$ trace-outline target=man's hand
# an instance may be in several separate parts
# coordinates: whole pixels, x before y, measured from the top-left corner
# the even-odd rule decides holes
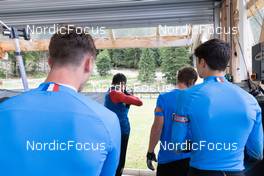
[[[154,152],[150,153],[151,152],[148,152],[146,158],[147,156],[147,166],[149,169],[154,171],[155,169],[152,163],[152,161],[158,162],[157,161],[156,156]]]

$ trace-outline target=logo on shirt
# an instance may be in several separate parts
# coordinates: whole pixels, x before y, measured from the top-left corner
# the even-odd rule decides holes
[[[221,77],[216,77],[216,81],[222,83],[224,83],[224,79]]]
[[[172,117],[173,121],[183,123],[188,123],[189,121],[189,119],[188,118],[184,116],[180,116],[174,113],[173,112]]]
[[[54,83],[55,84],[50,84],[47,89],[47,91],[52,92],[58,92],[59,90],[59,85]]]

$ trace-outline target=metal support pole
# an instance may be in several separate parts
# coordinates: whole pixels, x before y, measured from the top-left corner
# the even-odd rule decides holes
[[[19,30],[13,27],[8,27],[5,23],[0,20],[0,24],[4,27],[3,35],[8,36],[9,36],[10,39],[14,39],[16,52],[15,53],[16,60],[19,66],[19,69],[22,82],[24,90],[25,91],[29,90],[28,82],[22,56],[21,53],[19,41],[19,37],[23,37],[25,40],[29,40],[30,38],[30,37],[26,31],[25,29]]]
[[[221,3],[217,2],[215,3],[214,4],[214,30],[215,30],[220,27],[220,4]],[[215,31],[214,36],[214,38],[220,38],[220,34],[217,34]]]
[[[15,52],[16,56],[16,60],[19,66],[20,74],[23,86],[25,91],[29,90],[28,82],[27,78],[24,64],[23,59],[21,53],[19,41],[19,39],[17,38],[14,39],[15,43],[16,53]]]

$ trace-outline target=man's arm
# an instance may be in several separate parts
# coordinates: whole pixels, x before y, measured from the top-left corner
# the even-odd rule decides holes
[[[255,122],[252,130],[250,134],[246,145],[246,149],[247,153],[249,156],[255,158],[253,159],[262,160],[263,158],[263,131],[262,120],[262,116],[260,108],[258,108],[257,113],[256,121]]]
[[[159,96],[157,102],[157,104],[155,110],[155,117],[151,130],[149,144],[147,156],[147,165],[149,169],[154,170],[155,170],[152,164],[152,160],[153,161],[157,162],[156,156],[154,150],[155,152],[155,148],[158,143],[160,139],[163,127],[164,121],[164,117],[163,113],[161,100],[161,96]]]
[[[148,151],[149,153],[153,153],[156,146],[160,139],[163,127],[164,119],[164,117],[160,115],[155,115],[155,117],[151,130],[149,144]],[[155,110],[155,114],[157,112],[161,112],[161,110],[158,106]]]
[[[130,105],[142,106],[143,104],[143,103],[138,97],[131,95],[127,95],[120,91],[116,91],[114,90],[110,92],[110,97],[112,101],[112,102],[117,103],[124,103]]]

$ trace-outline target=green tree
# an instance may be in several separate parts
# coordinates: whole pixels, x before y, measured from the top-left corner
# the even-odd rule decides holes
[[[190,61],[188,55],[189,55],[188,52],[187,48],[181,47],[183,48],[161,48],[160,51],[161,58],[162,60],[161,69],[168,83],[176,84],[176,81],[177,71],[181,68],[185,66],[189,65]]]
[[[143,82],[150,82],[154,80],[155,76],[155,61],[153,51],[150,49],[142,49],[142,52],[139,63],[139,80],[141,80]]]
[[[0,78],[5,78],[6,77],[5,70],[1,68],[0,69]],[[1,81],[0,79],[0,83],[1,85]]]
[[[126,61],[124,55],[125,55],[124,53],[124,49],[112,49],[110,53],[111,55],[111,61],[113,66],[116,67],[125,67],[126,63]]]
[[[138,64],[140,59],[141,51],[141,49],[135,48],[126,48],[128,49],[124,49],[124,59],[126,62],[126,68],[138,68]]]
[[[157,67],[160,67],[161,65],[161,60],[160,53],[158,48],[152,48],[151,51],[152,49],[155,61]]]
[[[141,51],[141,49],[137,48],[129,48],[125,49],[108,49],[112,64],[114,67],[129,68],[138,68],[138,64],[140,59]]]
[[[13,77],[17,77],[20,75],[18,74],[19,72],[16,60],[15,53],[16,52],[8,52],[8,57],[11,62],[11,76]]]
[[[104,51],[101,51],[97,57],[96,61],[97,71],[100,75],[101,76],[106,76],[109,72],[110,71],[112,66],[111,61],[109,54],[107,50],[102,50]]]
[[[25,66],[26,72],[33,75],[37,73],[38,73],[38,69],[39,69],[38,65],[43,52],[37,51],[29,51],[27,52],[22,52],[22,54]]]

